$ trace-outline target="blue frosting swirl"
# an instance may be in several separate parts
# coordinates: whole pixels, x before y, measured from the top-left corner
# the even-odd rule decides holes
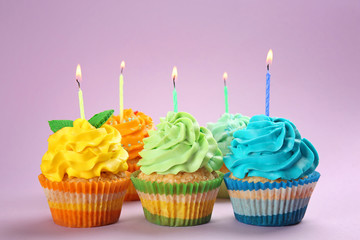
[[[252,176],[263,177],[272,180],[280,179],[291,180],[303,177],[312,173],[318,165],[319,161],[318,153],[312,144],[306,139],[302,138],[295,125],[287,119],[279,118],[273,118],[262,115],[256,115],[251,118],[249,123],[245,129],[239,130],[234,133],[234,139],[231,143],[230,149],[231,153],[224,157],[224,162],[227,167],[233,174],[236,178],[243,178],[246,176]]]

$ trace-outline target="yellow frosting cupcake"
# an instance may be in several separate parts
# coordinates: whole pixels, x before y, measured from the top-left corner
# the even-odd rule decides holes
[[[41,171],[49,180],[58,182],[62,180],[65,174],[70,178],[74,177],[88,179],[100,176],[100,172],[110,172],[115,174],[121,171],[126,171],[128,168],[127,162],[128,154],[121,146],[121,135],[116,129],[108,125],[97,128],[93,127],[89,122],[84,119],[76,119],[73,127],[67,127],[63,128],[49,137],[49,141],[48,150],[42,158]]]
[[[73,122],[72,126],[62,128],[50,136],[48,140],[48,150],[44,155],[42,159],[41,168],[42,174],[39,175],[39,179],[47,197],[50,209],[55,223],[63,226],[72,227],[88,227],[99,226],[113,223],[118,221],[121,211],[123,200],[130,181],[129,177],[124,173],[128,168],[127,162],[128,154],[121,146],[121,135],[116,129],[108,125],[104,125],[97,128],[84,119],[78,119]]]

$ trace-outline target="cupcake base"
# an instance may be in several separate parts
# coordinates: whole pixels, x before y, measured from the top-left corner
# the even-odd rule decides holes
[[[139,201],[140,199],[132,182],[130,180],[129,186],[125,195],[124,201]],[[132,172],[126,172],[126,174],[129,178]]]
[[[226,187],[225,182],[222,182],[220,186],[219,192],[217,198],[225,199],[229,199],[229,195]],[[220,170],[218,170],[225,174],[229,172],[229,171],[226,166],[227,165],[223,164]]]
[[[101,226],[111,224],[118,221],[121,211],[124,198],[130,181],[129,177],[111,181],[105,181],[69,182],[65,181],[59,182],[53,182],[49,180],[41,173],[38,178],[47,198],[53,220],[56,224],[67,227],[83,228]]]
[[[174,184],[159,182],[153,182],[142,180],[137,177],[140,172],[139,170],[131,175],[131,179],[139,195],[143,207],[145,218],[150,222],[158,225],[178,227],[191,226],[203,224],[210,221],[213,208],[219,188],[223,178],[223,173],[218,172],[219,176],[215,179],[206,181],[191,183],[174,183]]]
[[[220,186],[219,191],[217,197],[218,198],[225,199],[229,199],[229,194],[225,184],[225,182],[222,182]]]
[[[271,183],[269,182],[250,182],[229,178],[230,173],[227,173],[224,178],[230,197],[233,207],[235,217],[238,221],[246,224],[262,226],[283,226],[297,224],[302,220],[305,214],[311,195],[320,176],[319,172],[314,172],[306,178],[292,181],[276,182]]]
[[[138,201],[140,200],[135,188],[131,180],[127,191],[125,197],[124,201]],[[137,159],[129,160],[127,161],[128,165],[128,171],[126,172],[127,176],[129,176],[130,178],[131,173],[132,173],[140,169],[140,166],[137,165],[137,161],[138,162],[140,158],[135,158]]]

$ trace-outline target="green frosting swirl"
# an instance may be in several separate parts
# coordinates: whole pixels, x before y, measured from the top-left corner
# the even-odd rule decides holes
[[[155,172],[159,174],[176,174],[180,172],[194,172],[203,167],[210,171],[219,170],[223,163],[222,158],[222,154],[217,144],[210,131],[204,127],[200,127],[198,123],[193,116],[188,113],[182,112],[177,113],[173,112],[168,112],[166,118],[161,118],[156,130],[149,132],[149,137],[144,139],[144,149],[139,153],[142,158],[137,164],[141,166],[140,170],[146,174],[150,174]]]
[[[234,139],[233,134],[236,131],[245,128],[249,122],[250,118],[246,116],[244,116],[240,114],[235,114],[235,115],[227,113],[224,113],[219,120],[215,123],[209,123],[207,124],[207,128],[211,131],[214,137],[217,142],[220,149],[224,156],[229,153],[230,153],[230,149],[229,149],[231,141]]]

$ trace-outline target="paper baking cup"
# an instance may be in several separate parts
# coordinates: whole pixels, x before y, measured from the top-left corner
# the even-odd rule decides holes
[[[140,200],[135,188],[131,181],[130,182],[130,183],[127,191],[125,197],[124,201],[138,201]],[[131,173],[136,171],[140,169],[140,165],[139,167],[137,164],[138,161],[136,163],[132,161],[131,164],[128,160],[128,169],[127,173],[129,173],[129,177]],[[141,158],[136,158],[139,160]]]
[[[141,201],[143,208],[145,217],[149,222],[160,225],[177,227],[184,226],[191,226],[204,224],[210,221],[213,208],[220,185],[223,179],[223,173],[217,172],[220,176],[213,180],[199,182],[197,183],[184,183],[176,184],[152,182],[141,180],[137,178],[140,171],[136,171],[131,175],[131,179],[136,189]]]
[[[125,195],[125,197],[124,201],[138,201],[140,200],[137,192],[132,182],[130,180],[130,182],[129,186]],[[131,173],[132,172],[126,172],[127,176],[130,177]]]
[[[320,176],[319,172],[314,172],[306,178],[295,181],[276,182],[272,183],[268,182],[264,183],[260,182],[250,183],[246,181],[236,180],[229,177],[230,173],[228,173],[223,177],[228,190],[236,219],[240,222],[253,225],[268,226],[281,226],[297,224],[301,221],[305,214],[311,195]]]
[[[219,192],[217,198],[228,199],[229,199],[229,195],[224,181],[223,181],[220,186]],[[227,165],[223,164],[220,170],[218,170],[225,174],[229,172],[229,171],[226,166]]]
[[[106,225],[117,222],[120,216],[123,200],[130,181],[129,177],[115,181],[85,182],[53,182],[49,180],[41,173],[38,178],[47,198],[50,209],[54,222],[59,225],[69,227],[76,227],[80,228],[91,227]]]
[[[220,186],[219,191],[217,197],[218,198],[225,199],[229,199],[229,194],[225,184],[225,182],[222,182]]]

